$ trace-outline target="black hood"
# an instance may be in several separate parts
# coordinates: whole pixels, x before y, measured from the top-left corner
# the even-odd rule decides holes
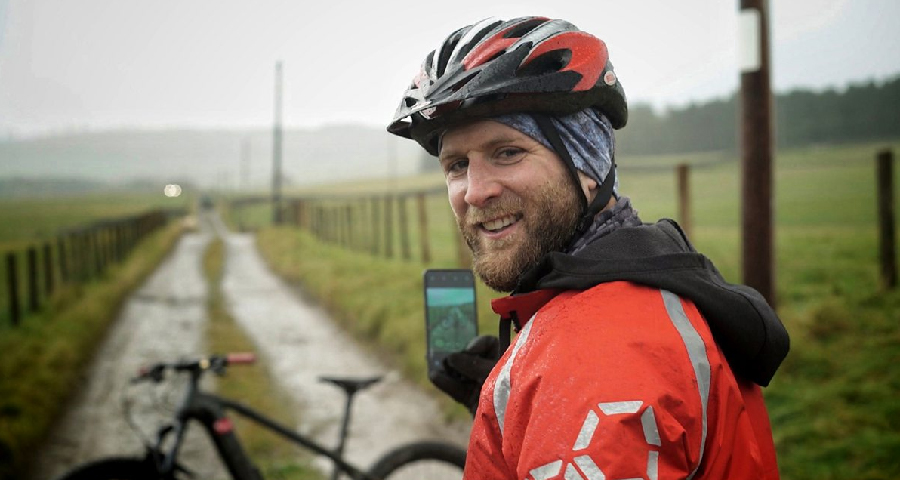
[[[585,290],[601,283],[623,280],[670,291],[693,302],[705,318],[715,339],[735,373],[762,386],[768,385],[789,350],[789,336],[779,318],[760,293],[750,287],[727,283],[708,258],[696,252],[678,225],[672,220],[662,220],[654,224],[621,228],[596,240],[574,255],[555,252],[545,256],[540,263],[522,277],[514,295],[544,289]]]

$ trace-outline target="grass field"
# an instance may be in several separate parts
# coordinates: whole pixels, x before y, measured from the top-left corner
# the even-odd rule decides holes
[[[85,227],[97,221],[120,219],[158,209],[190,210],[195,200],[190,194],[175,198],[167,198],[161,193],[157,195],[144,194],[98,193],[66,197],[0,199],[0,262],[0,315],[0,329],[10,322],[8,279],[6,256],[9,252],[16,256],[19,282],[19,297],[23,310],[26,304],[26,248],[36,248],[38,257],[37,279],[42,291],[40,297],[44,299],[45,272],[43,267],[45,246],[51,246],[53,258],[57,258],[56,242],[60,232],[68,229]],[[58,280],[59,276],[58,263],[54,261],[54,276]]]
[[[124,217],[157,208],[189,209],[196,199],[189,195],[185,195],[175,198],[167,198],[161,193],[157,195],[142,194],[138,195],[116,194],[88,194],[72,197],[5,199],[0,200],[0,251],[20,247],[34,241],[52,239],[63,229],[84,226],[96,220]]]
[[[900,360],[900,292],[883,290],[878,279],[874,157],[879,149],[890,146],[897,152],[900,142],[874,144],[807,148],[778,152],[775,163],[775,243],[778,310],[792,337],[792,352],[766,392],[784,479],[894,479],[900,474],[900,424],[900,375],[895,366]],[[257,239],[270,265],[286,278],[299,283],[318,298],[356,335],[386,351],[413,378],[425,384],[421,276],[424,265],[417,261],[384,260],[361,251],[352,251],[321,243],[304,233],[285,227],[262,229]],[[693,241],[732,282],[740,280],[739,181],[737,160],[710,155],[699,160],[721,160],[692,170]],[[674,171],[630,168],[659,161],[672,165],[690,159],[682,156],[666,158],[620,158],[620,192],[631,197],[645,222],[676,215]],[[431,237],[436,259],[428,267],[452,267],[456,261],[446,200],[437,195],[430,202]],[[497,294],[479,289],[481,327],[488,333],[496,330],[487,299]],[[258,211],[256,225],[266,224],[266,212]],[[328,191],[340,193],[340,185]],[[354,184],[352,191],[364,190]]]

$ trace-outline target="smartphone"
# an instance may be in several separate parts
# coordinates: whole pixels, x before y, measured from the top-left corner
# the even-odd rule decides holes
[[[440,365],[441,361],[449,354],[463,350],[478,333],[474,275],[470,269],[427,269],[424,274],[424,285],[426,321],[427,360],[429,372]]]

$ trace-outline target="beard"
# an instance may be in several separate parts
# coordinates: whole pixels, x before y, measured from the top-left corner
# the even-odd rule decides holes
[[[509,292],[515,288],[521,275],[534,266],[545,254],[565,248],[573,236],[580,213],[579,193],[574,190],[566,177],[554,182],[543,184],[539,190],[529,192],[526,198],[507,190],[486,207],[480,208],[469,206],[465,218],[457,220],[461,232],[473,254],[475,272],[487,286],[499,292]],[[479,235],[479,222],[510,214],[519,214],[522,231],[516,233],[514,237],[497,240],[485,239]]]

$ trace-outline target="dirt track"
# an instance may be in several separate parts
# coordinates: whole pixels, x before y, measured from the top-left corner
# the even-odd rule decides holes
[[[362,350],[329,320],[327,313],[305,301],[270,273],[257,253],[251,235],[229,233],[213,218],[197,232],[185,235],[172,254],[127,302],[104,344],[100,346],[82,391],[52,436],[50,444],[40,452],[33,480],[51,479],[75,465],[106,455],[138,455],[142,450],[141,443],[126,422],[121,399],[132,398],[132,410],[146,437],[153,434],[153,426],[178,398],[178,391],[170,391],[160,397],[127,387],[128,378],[142,365],[156,360],[197,356],[205,353],[204,342],[206,286],[201,270],[202,251],[216,233],[223,236],[227,245],[223,290],[233,316],[248,332],[300,410],[304,423],[297,428],[331,445],[336,437],[343,394],[317,380],[320,375],[343,376],[385,375],[382,382],[359,395],[354,407],[351,434],[346,453],[351,462],[366,466],[388,448],[413,439],[443,438],[465,446],[467,425],[443,425],[433,400]],[[182,457],[199,478],[226,478],[206,439],[195,428]]]

